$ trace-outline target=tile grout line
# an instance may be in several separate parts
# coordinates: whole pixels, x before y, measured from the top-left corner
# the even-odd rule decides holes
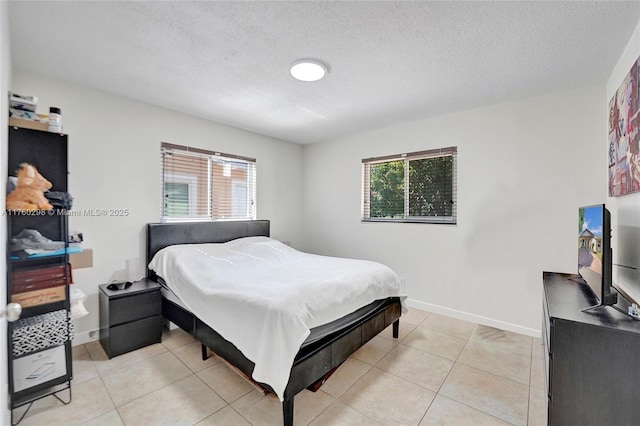
[[[531,404],[531,379],[533,364],[533,338],[531,344],[530,358],[529,379],[529,384],[527,398],[527,412],[526,425],[530,424],[529,423]]]
[[[458,400],[454,398],[443,394],[442,396],[450,399],[473,409],[479,411],[483,413],[506,423],[513,424],[511,422],[496,416],[481,409],[476,407],[471,406],[464,402]],[[482,372],[489,374],[498,378],[504,379],[520,385],[525,386],[525,385],[516,381],[501,376],[494,373],[461,363],[460,365]],[[472,333],[465,344],[463,348],[460,352],[449,373],[447,376],[448,377],[451,371],[458,364],[458,360],[464,349],[471,340],[479,340],[477,339],[472,339],[474,333]],[[526,421],[528,424],[528,419],[529,397],[527,400],[527,417]],[[440,390],[442,389],[442,385],[446,382],[446,377],[437,393],[440,394]],[[530,395],[530,373],[529,378],[528,395]],[[531,360],[529,363],[529,369],[531,369]],[[475,326],[477,330],[477,328],[478,324]]]
[[[198,374],[198,373],[210,368],[221,366],[228,368],[223,361],[220,361],[215,364],[206,367],[198,371],[193,373],[204,385],[212,391],[225,402],[225,405],[218,410],[206,417],[205,419],[215,414],[227,407],[229,407],[248,423],[252,425],[254,424],[240,412],[231,405],[249,394],[254,391],[258,391],[258,389],[251,387],[248,391],[234,399],[233,401],[229,402],[219,394],[206,382]],[[207,352],[211,352],[211,355],[218,357],[214,352],[207,348]],[[237,375],[244,380],[246,380],[243,376]],[[234,374],[238,374],[232,370],[231,370]],[[204,419],[200,419],[199,422],[203,421]]]
[[[368,374],[375,368],[375,369],[384,374],[388,374],[399,379],[415,385],[423,389],[433,392],[433,390],[384,370],[377,366],[391,353],[400,345],[412,349],[452,362],[451,367],[440,384],[434,396],[422,416],[419,422],[423,421],[426,415],[432,407],[436,397],[440,395],[506,423],[510,422],[495,416],[480,409],[470,406],[465,403],[440,393],[449,376],[454,368],[459,365],[492,375],[521,385],[523,384],[499,375],[471,366],[464,364],[459,361],[461,355],[468,345],[472,338],[477,326],[468,338],[454,360],[448,359],[436,354],[406,345],[403,342],[411,332],[420,327],[430,316],[428,316],[419,324],[406,324],[413,326],[412,331],[403,338],[391,339],[381,336],[380,337],[386,341],[394,342],[394,345],[382,355],[382,357],[373,363],[366,362],[356,358],[351,358],[369,366],[368,370],[353,383],[344,391],[336,397],[324,391],[322,392],[334,400],[331,403],[312,418],[306,423],[307,425],[315,421],[332,406],[335,406],[338,401],[366,418],[377,423],[377,420],[371,418],[366,414],[347,404],[340,399],[343,395],[355,386]],[[228,402],[222,397],[197,374],[216,365],[216,364],[205,367],[197,371],[193,371],[174,351],[178,350],[194,343],[192,342],[170,349],[162,344],[166,351],[154,355],[150,357],[127,364],[117,368],[122,368],[130,366],[135,366],[169,352],[184,365],[190,374],[185,377],[164,385],[163,387],[151,391],[145,394],[124,403],[119,407],[116,406],[106,386],[105,378],[95,366],[94,364],[105,360],[94,360],[90,351],[85,347],[104,388],[120,420],[124,425],[125,423],[119,410],[120,408],[134,401],[138,400],[187,378],[194,374],[208,388],[216,395],[220,397],[224,403],[222,407],[194,423],[195,424],[204,420],[229,407],[243,419],[251,424],[253,424],[231,405],[253,391],[251,390],[230,402]],[[533,340],[529,356],[529,384],[527,406],[527,418],[525,424],[529,422],[529,413],[531,406],[531,376],[533,369]],[[83,424],[92,420],[111,411],[111,410],[90,419],[83,420]],[[451,336],[450,334],[441,332],[437,330],[428,329],[440,334]],[[105,371],[106,375],[115,369],[110,369]]]
[[[465,344],[458,354],[451,367],[444,378],[437,390],[435,395],[429,406],[421,418],[420,423],[422,422],[429,411],[434,402],[438,395],[440,395],[440,391],[452,371],[457,363],[460,356],[467,345],[470,339],[470,335],[466,340]],[[472,335],[477,325],[471,333]]]
[[[200,419],[193,423],[194,426],[206,419],[214,415],[222,410],[228,406],[230,406],[230,403],[229,403],[213,389],[200,377],[199,377],[197,373],[193,372],[192,371],[192,375],[208,388],[217,396],[224,402],[224,405],[203,418]],[[189,378],[191,376],[188,376],[183,379]]]
[[[384,371],[374,366],[392,350],[393,350],[393,346],[392,349],[387,352],[383,357],[374,364],[355,358],[354,359],[365,364],[369,365],[370,368],[361,376],[353,383],[338,396],[335,400],[340,402],[346,406],[352,409],[365,417],[374,421],[374,422],[378,423],[376,419],[371,419],[368,415],[362,412],[356,408],[348,404],[340,399],[345,393],[359,382],[368,374],[375,368],[380,371],[385,372]],[[355,353],[354,351],[347,359],[351,358]],[[372,341],[373,339],[369,340]],[[399,336],[398,339],[399,341]],[[388,340],[390,339],[385,339]]]
[[[188,342],[170,349],[162,340],[166,333],[162,333],[160,344],[180,362],[191,374],[179,380],[182,380],[194,376],[208,388],[225,403],[222,407],[203,418],[198,420],[193,424],[194,426],[198,423],[213,415],[231,405],[199,376],[198,372],[214,366],[218,363],[200,369],[202,370],[194,371],[175,353],[175,351],[198,342],[196,343],[203,344],[193,337],[194,336],[189,335],[193,340],[193,342]],[[160,388],[163,389],[177,382],[175,381]],[[172,330],[168,330],[166,334],[170,334]],[[156,391],[153,391],[146,394],[147,395]],[[207,353],[209,353],[209,349],[207,347]]]
[[[359,378],[350,386],[338,397],[337,396],[336,401],[340,400],[341,403],[357,412],[367,418],[372,420],[376,423],[380,424],[377,420],[373,419],[366,414],[354,407],[339,399],[348,391],[348,390],[354,386],[359,382],[370,372],[375,368],[376,369],[384,373],[386,373],[375,366],[365,362],[366,364],[370,365],[371,368],[364,374]],[[365,361],[360,361],[363,362]]]
[[[96,370],[98,374],[98,378],[99,378],[105,391],[111,402],[122,424],[126,426],[126,424],[123,417],[122,417],[120,412],[112,397],[110,392],[104,381],[104,379],[96,367]],[[94,362],[96,361],[91,361]]]
[[[326,408],[322,410],[315,416],[309,421],[304,425],[306,426],[312,423],[320,416],[338,401],[338,399],[332,395],[325,392],[320,389],[318,389],[314,394],[317,392],[322,392],[332,398],[333,398],[333,402],[326,407]],[[295,399],[295,394],[294,397]]]
[[[116,405],[102,376],[100,376],[106,391],[119,415],[122,419],[119,409],[124,406],[148,396],[155,392],[159,391],[189,377],[189,375],[181,378],[173,381],[164,385],[159,388],[151,390],[144,394],[140,395],[121,404],[120,406]],[[174,355],[171,351],[167,350],[167,351],[150,357],[145,359],[131,364],[127,364],[126,367],[136,364],[140,364],[144,361],[147,361],[165,354],[170,352],[178,361],[182,361],[178,357]],[[191,371],[187,366],[186,368],[190,373]]]
[[[207,383],[197,374],[197,373],[216,366],[222,363],[222,361],[219,361],[216,363],[203,368],[195,372],[177,355],[176,355],[174,351],[189,345],[191,345],[195,342],[191,342],[173,349],[166,348],[171,353],[199,380],[217,396],[225,403],[222,407],[204,418],[197,421],[194,425],[219,412],[225,408],[230,407],[249,423],[252,423],[247,419],[240,413],[231,406],[232,403],[247,395],[251,390],[242,395],[231,402],[229,402],[219,394]],[[207,353],[211,356],[217,357],[217,355],[207,347]],[[201,345],[203,344],[194,338],[194,341]],[[191,376],[187,376],[186,378]],[[166,385],[168,386],[172,384]]]

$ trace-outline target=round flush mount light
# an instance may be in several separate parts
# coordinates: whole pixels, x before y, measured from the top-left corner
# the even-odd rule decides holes
[[[328,66],[318,60],[312,59],[301,59],[296,61],[291,65],[290,74],[296,79],[300,81],[309,82],[317,81],[325,77],[328,72]]]

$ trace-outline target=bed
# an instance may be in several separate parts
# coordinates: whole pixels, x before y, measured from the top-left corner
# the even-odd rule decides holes
[[[393,337],[397,339],[402,306],[401,296],[382,298],[357,308],[335,320],[312,328],[295,354],[286,385],[281,388],[258,380],[258,385],[267,391],[276,393],[282,401],[283,413],[283,423],[288,426],[293,424],[294,396],[305,388],[316,391],[334,370],[354,352],[387,327],[392,324]],[[240,239],[255,240],[247,237],[270,237],[270,224],[268,220],[248,221],[167,223],[147,224],[147,266],[159,251],[167,247],[185,244],[234,243]],[[170,289],[162,287],[162,308],[164,317],[192,335],[202,344],[202,357],[206,360],[208,347],[250,379],[257,365],[249,359],[234,344],[222,337],[222,328],[217,331],[208,325],[204,319],[208,314],[201,309],[198,316]],[[148,269],[149,278],[164,284],[163,277]]]

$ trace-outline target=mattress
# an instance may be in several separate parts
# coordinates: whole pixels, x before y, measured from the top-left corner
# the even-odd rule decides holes
[[[220,244],[192,244],[171,246],[159,251],[148,265],[155,272],[190,311],[239,349],[245,357],[254,363],[253,380],[270,385],[281,401],[295,356],[311,334],[311,330],[339,319],[375,301],[398,296],[404,304],[405,297],[398,276],[389,268],[376,262],[320,256],[303,253],[267,237],[248,237]]]
[[[318,342],[341,331],[358,322],[370,313],[375,312],[388,303],[387,299],[377,300],[343,317],[329,323],[312,328],[309,335],[302,344],[300,348],[300,352],[304,352],[308,348],[312,347]],[[185,311],[191,312],[180,299],[166,284],[161,277],[157,282],[162,286],[161,293],[163,298],[178,306]]]

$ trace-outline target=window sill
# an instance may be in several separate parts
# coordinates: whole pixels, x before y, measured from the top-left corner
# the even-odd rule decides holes
[[[445,219],[438,219],[430,218],[429,220],[419,219],[396,219],[374,218],[368,219],[361,219],[361,223],[406,223],[429,224],[452,225],[457,225],[457,220]]]

